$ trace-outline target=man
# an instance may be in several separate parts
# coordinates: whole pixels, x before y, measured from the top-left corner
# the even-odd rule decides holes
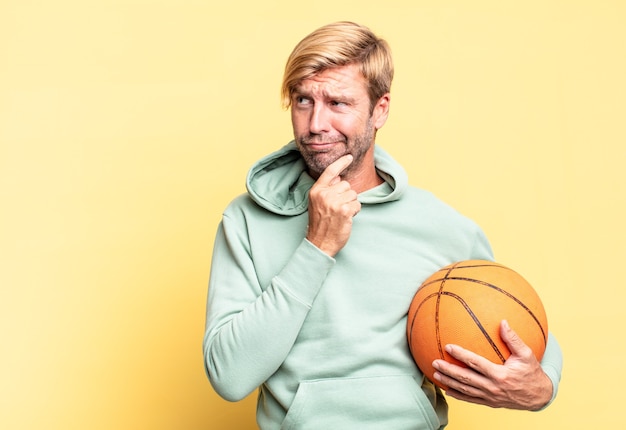
[[[209,287],[204,352],[206,371],[215,390],[227,400],[238,401],[259,387],[257,418],[260,429],[438,429],[447,425],[447,408],[443,393],[420,373],[407,349],[406,314],[412,298],[421,281],[448,263],[469,259],[494,259],[484,233],[472,222],[425,191],[409,186],[404,170],[375,143],[376,132],[385,124],[389,111],[393,65],[388,45],[364,26],[342,21],[316,30],[298,44],[287,61],[282,90],[286,107],[290,107],[295,141],[255,163],[247,177],[248,193],[235,199],[225,211],[216,236]],[[501,334],[513,353],[504,365],[496,365],[458,346],[448,346],[451,355],[468,364],[468,369],[437,360],[435,377],[451,388],[446,393],[455,398],[496,407],[538,410],[550,403],[556,394],[561,368],[561,351],[551,335],[541,364],[504,321]]]

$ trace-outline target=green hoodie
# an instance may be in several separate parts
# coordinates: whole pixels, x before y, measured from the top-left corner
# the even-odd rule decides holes
[[[386,183],[360,194],[361,210],[354,219],[351,236],[345,247],[332,259],[305,239],[308,220],[308,192],[314,181],[307,173],[302,159],[293,142],[254,164],[247,177],[248,193],[235,199],[226,209],[216,235],[209,286],[206,328],[203,347],[206,371],[214,389],[227,400],[238,401],[259,387],[257,421],[262,429],[312,429],[365,430],[438,429],[447,424],[447,405],[441,392],[425,379],[411,358],[406,339],[406,317],[411,300],[422,281],[444,265],[467,259],[493,259],[489,244],[478,226],[427,192],[410,186],[403,168],[377,146],[375,159],[377,170]],[[560,348],[554,343],[546,352],[544,360],[555,389],[560,376]]]

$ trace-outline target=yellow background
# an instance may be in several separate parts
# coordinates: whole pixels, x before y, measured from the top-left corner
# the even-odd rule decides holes
[[[201,351],[206,290],[213,237],[223,207],[244,188],[244,176],[252,162],[291,139],[289,115],[279,107],[279,88],[284,62],[294,44],[316,27],[340,19],[359,20],[390,41],[396,61],[391,117],[377,140],[406,167],[412,184],[427,188],[481,224],[490,238],[498,260],[519,270],[539,290],[564,353],[565,365],[559,398],[547,411],[536,413],[495,410],[453,402],[450,429],[625,428],[622,393],[626,380],[623,369],[624,343],[626,176],[626,8],[623,0],[469,1],[294,1],[106,0],[0,0],[0,12],[0,429],[254,429],[254,396],[233,405],[214,395],[204,375]]]

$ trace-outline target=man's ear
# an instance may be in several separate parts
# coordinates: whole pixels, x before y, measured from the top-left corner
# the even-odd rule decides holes
[[[390,100],[390,93],[386,93],[378,99],[372,113],[373,124],[377,130],[381,128],[385,124],[388,117],[389,112]]]

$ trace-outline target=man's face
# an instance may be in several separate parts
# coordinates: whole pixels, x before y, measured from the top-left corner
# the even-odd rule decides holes
[[[295,139],[298,147],[312,176],[317,177],[333,162],[342,156],[349,153],[355,158],[347,170],[353,173],[358,172],[366,155],[373,150],[373,144],[376,130],[383,125],[387,117],[388,95],[382,96],[372,111],[368,94],[366,81],[355,64],[335,68],[327,69],[300,83],[292,94],[291,116]]]

